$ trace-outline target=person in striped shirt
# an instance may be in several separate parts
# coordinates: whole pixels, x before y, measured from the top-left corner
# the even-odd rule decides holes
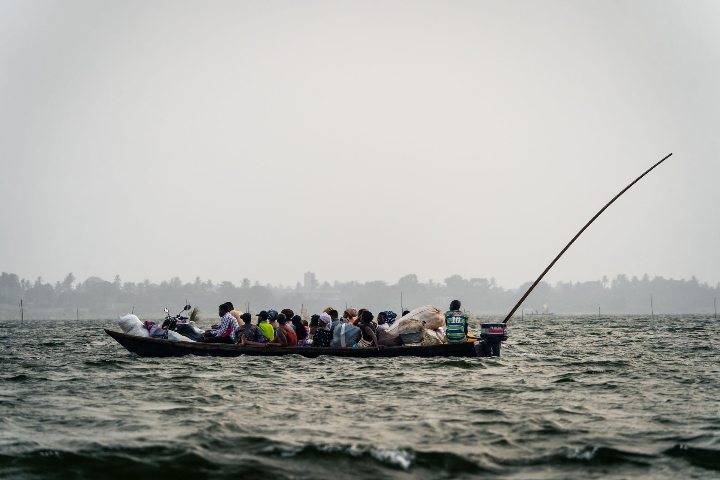
[[[450,310],[445,313],[446,329],[446,335],[449,343],[459,343],[467,341],[468,323],[468,316],[460,310],[461,306],[461,302],[458,300],[453,300],[450,305]]]
[[[230,312],[235,309],[231,302],[227,302],[219,306],[219,316],[222,318],[220,324],[205,332],[205,337],[204,341],[210,343],[235,343],[236,339],[235,332],[239,327],[238,323],[234,316]]]

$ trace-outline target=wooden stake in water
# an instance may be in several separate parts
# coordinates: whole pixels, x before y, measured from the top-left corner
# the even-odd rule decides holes
[[[134,314],[134,305],[133,305],[131,310],[131,314]]]
[[[717,297],[715,297],[714,302],[714,319],[717,319]]]
[[[20,303],[20,309],[21,323],[25,322],[24,321],[24,312],[23,301],[21,298]]]
[[[652,294],[650,297],[651,310],[651,314],[653,321],[655,317],[654,316],[653,299]]]
[[[79,321],[79,308],[76,308],[76,321]]]
[[[598,319],[600,319],[601,313],[601,309],[599,305],[598,310]]]
[[[401,318],[403,315],[403,310],[404,312],[403,303],[403,293],[401,290],[400,295],[400,312]]]

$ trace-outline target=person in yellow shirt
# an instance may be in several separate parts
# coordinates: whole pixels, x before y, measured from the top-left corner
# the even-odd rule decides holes
[[[258,327],[262,333],[268,340],[268,342],[273,342],[275,338],[275,334],[273,326],[268,322],[268,312],[264,310],[258,313]]]

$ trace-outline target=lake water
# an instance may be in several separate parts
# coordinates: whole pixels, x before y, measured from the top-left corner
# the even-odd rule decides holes
[[[115,326],[115,321],[64,321],[2,322],[0,390],[0,478],[333,478],[523,478],[720,478],[720,328],[712,316],[596,317],[531,317],[512,321],[501,359],[357,359],[284,357],[147,359],[133,356],[103,332],[102,326]]]

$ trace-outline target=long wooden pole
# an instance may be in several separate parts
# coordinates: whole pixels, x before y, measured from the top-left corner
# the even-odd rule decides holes
[[[715,297],[714,302],[714,308],[715,312],[714,315],[714,319],[717,319],[717,297]]]
[[[24,323],[24,312],[23,301],[21,298],[20,303],[20,309],[21,323]]]
[[[559,253],[540,275],[504,319],[503,323],[507,323],[519,307],[549,271],[561,257],[577,239],[603,212],[623,194],[645,176],[672,155],[672,152],[648,169],[622,190],[614,197],[591,218]]]

